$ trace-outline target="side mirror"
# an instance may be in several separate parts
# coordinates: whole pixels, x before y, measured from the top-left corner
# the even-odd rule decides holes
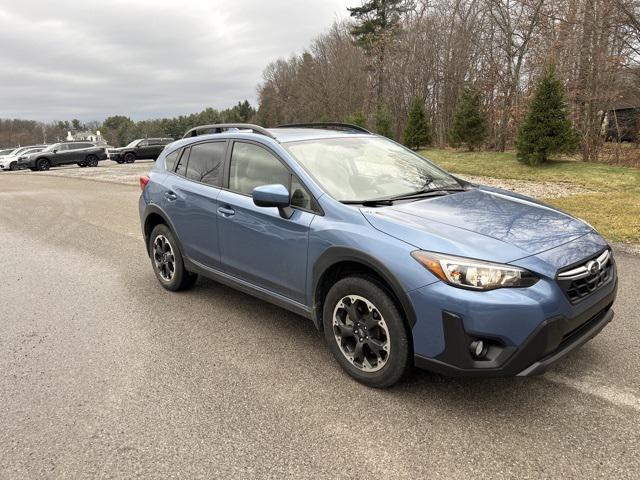
[[[293,213],[293,210],[290,206],[290,196],[289,192],[285,186],[280,184],[273,184],[271,185],[265,185],[254,188],[252,194],[253,201],[256,206],[263,207],[274,207],[278,208],[280,215],[284,218],[290,218]]]
[[[54,149],[53,152],[55,155],[58,151],[58,149]]]

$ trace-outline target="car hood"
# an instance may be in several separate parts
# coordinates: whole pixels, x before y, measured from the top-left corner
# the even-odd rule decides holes
[[[490,189],[475,188],[463,192],[380,208],[362,209],[362,213],[376,229],[403,240],[421,249],[502,262],[508,262],[554,248],[594,231],[587,224],[565,213],[523,196]]]

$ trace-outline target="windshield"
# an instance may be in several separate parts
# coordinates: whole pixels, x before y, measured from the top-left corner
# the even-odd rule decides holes
[[[140,140],[138,139],[136,140],[135,140],[131,142],[127,145],[126,146],[125,148],[129,147],[133,147],[137,145],[137,144]]]
[[[11,154],[11,151],[12,153],[14,149],[3,149],[5,150],[0,150],[0,156],[5,156]]]
[[[338,201],[349,202],[358,202],[406,195],[428,189],[462,188],[460,184],[452,177],[421,156],[389,140],[378,137],[343,137],[292,142],[283,145],[298,160],[327,192]]]

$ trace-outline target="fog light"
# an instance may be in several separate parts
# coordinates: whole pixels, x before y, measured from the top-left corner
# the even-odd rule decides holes
[[[482,340],[476,340],[472,342],[469,347],[472,356],[477,359],[481,359],[485,357],[488,351],[488,345]]]

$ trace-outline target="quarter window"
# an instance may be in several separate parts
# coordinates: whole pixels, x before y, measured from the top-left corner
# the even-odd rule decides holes
[[[181,151],[180,149],[179,149],[172,152],[165,157],[165,166],[167,171],[169,171],[173,172],[175,168],[176,162],[178,158]]]
[[[311,197],[310,195],[297,177],[293,174],[291,184],[291,206],[301,208],[307,210],[311,210]]]
[[[286,167],[272,154],[265,149],[253,144],[239,142],[235,142],[233,149],[230,168],[229,188],[233,191],[244,194],[251,194],[254,188],[262,185],[275,184],[281,184],[289,187],[290,174]]]
[[[178,175],[185,176],[186,173],[187,163],[189,156],[189,149],[185,149],[180,157],[178,165],[176,169],[176,172]]]
[[[192,146],[186,173],[187,178],[200,182],[215,186],[220,186],[223,168],[226,146],[226,142],[209,142],[197,144]]]

